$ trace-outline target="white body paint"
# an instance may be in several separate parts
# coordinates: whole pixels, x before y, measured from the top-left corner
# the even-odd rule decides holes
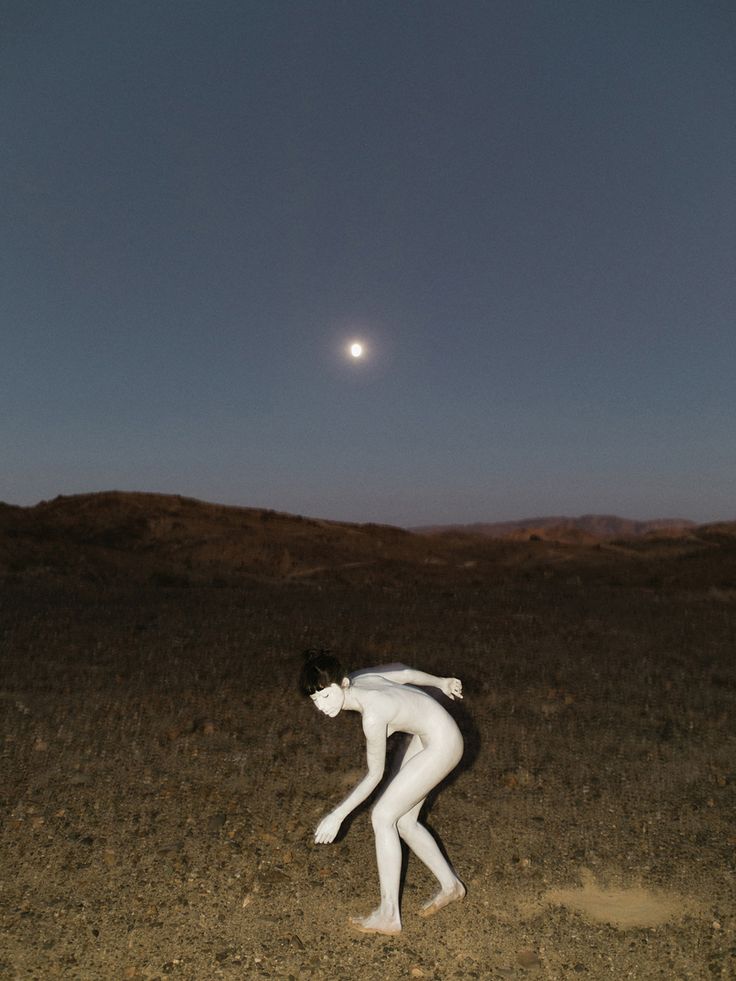
[[[433,697],[413,686],[436,687],[451,699],[462,698],[462,685],[458,679],[437,677],[396,664],[361,670],[344,679],[341,685],[334,684],[311,695],[317,709],[334,718],[342,709],[361,713],[366,742],[368,772],[348,796],[320,822],[315,831],[315,843],[333,842],[344,819],[376,789],[384,773],[387,737],[398,731],[410,734],[411,738],[399,770],[376,801],[372,811],[381,899],[379,907],[366,918],[350,918],[353,925],[364,932],[395,934],[401,931],[399,900],[401,860],[400,837],[438,879],[441,889],[420,911],[423,916],[431,915],[449,903],[465,896],[465,888],[447,862],[430,832],[418,822],[418,816],[427,795],[460,761],[463,751],[463,736],[449,713]]]

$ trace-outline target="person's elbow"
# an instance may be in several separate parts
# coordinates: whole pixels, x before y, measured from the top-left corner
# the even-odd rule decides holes
[[[365,779],[366,785],[369,789],[371,793],[379,784],[383,776],[385,768],[383,765],[370,766]]]

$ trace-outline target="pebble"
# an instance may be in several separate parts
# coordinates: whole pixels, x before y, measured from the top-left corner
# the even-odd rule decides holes
[[[541,961],[538,954],[534,951],[530,949],[522,949],[517,955],[517,961],[519,965],[525,968],[535,968],[541,966]]]
[[[212,832],[218,831],[224,827],[227,817],[224,813],[218,813],[211,816],[208,821],[208,830]]]

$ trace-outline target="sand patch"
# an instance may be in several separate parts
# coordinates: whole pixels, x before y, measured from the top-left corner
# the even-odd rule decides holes
[[[589,870],[583,869],[581,873],[582,887],[574,889],[548,891],[543,898],[545,902],[566,907],[580,913],[592,921],[610,924],[620,929],[655,927],[694,911],[694,903],[674,893],[656,892],[639,887],[625,888],[603,888],[596,883],[595,878]]]

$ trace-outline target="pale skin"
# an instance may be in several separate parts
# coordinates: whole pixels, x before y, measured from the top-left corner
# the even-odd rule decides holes
[[[384,774],[387,738],[395,732],[410,733],[411,739],[399,769],[373,806],[371,817],[374,831],[380,890],[380,906],[367,916],[351,918],[351,924],[362,932],[392,935],[402,931],[399,898],[401,863],[401,838],[437,879],[440,889],[420,910],[421,916],[431,916],[450,903],[465,896],[465,888],[445,858],[432,835],[418,820],[426,795],[459,763],[463,750],[463,738],[454,720],[438,701],[415,686],[435,687],[451,699],[462,699],[462,684],[457,678],[441,678],[397,664],[362,670],[309,696],[318,709],[332,718],[344,710],[360,712],[366,741],[367,773],[346,798],[317,825],[314,842],[322,845],[333,842],[344,819],[376,789]]]

